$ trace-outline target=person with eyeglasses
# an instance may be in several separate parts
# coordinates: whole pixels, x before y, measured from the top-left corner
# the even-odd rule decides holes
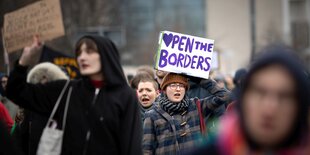
[[[206,118],[208,113],[209,113],[227,102],[229,98],[229,93],[227,90],[219,88],[217,85],[209,84],[207,90],[209,90],[211,95],[206,98],[200,100],[199,105],[197,99],[187,97],[186,93],[189,88],[188,80],[184,75],[173,73],[169,73],[164,77],[160,86],[163,91],[163,96],[159,98],[159,100],[155,102],[153,108],[145,114],[145,118],[143,126],[144,131],[143,140],[143,154],[183,154],[187,151],[194,148],[201,143],[206,131],[202,124]],[[208,80],[212,83],[212,80]]]

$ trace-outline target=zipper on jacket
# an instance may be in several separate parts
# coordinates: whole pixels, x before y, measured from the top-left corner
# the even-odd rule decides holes
[[[92,101],[91,107],[94,106],[96,100],[100,90],[101,89],[97,88],[95,90],[95,95]]]
[[[91,133],[91,132],[92,131],[88,130],[86,136],[86,141],[83,153],[83,155],[86,155],[89,141]]]
[[[86,135],[86,140],[85,138],[86,141],[83,152],[83,155],[86,155],[87,153],[88,146],[91,135],[91,132],[89,128]],[[100,89],[98,88],[95,89],[95,94],[93,99],[91,103],[90,109],[94,106],[98,95],[100,91]]]

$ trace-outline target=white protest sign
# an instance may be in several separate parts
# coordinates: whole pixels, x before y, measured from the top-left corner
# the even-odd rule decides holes
[[[60,2],[59,0],[42,0],[22,8],[10,13],[5,14],[4,19],[4,29],[3,33],[5,46],[6,50],[10,53],[23,48],[28,45],[31,45],[32,41],[34,35],[38,35],[40,39],[44,41],[53,39],[65,35],[64,29],[61,11]]]
[[[188,75],[207,79],[209,77],[209,73],[211,68],[211,63],[214,46],[214,40],[198,37],[188,35],[174,32],[166,31],[161,31],[159,38],[159,46],[158,51],[156,56],[156,60],[155,69],[161,70],[169,72],[180,73]]]
[[[219,62],[220,58],[219,57],[219,53],[217,51],[213,51],[212,58],[211,69],[213,70],[221,68],[220,67],[220,63]]]

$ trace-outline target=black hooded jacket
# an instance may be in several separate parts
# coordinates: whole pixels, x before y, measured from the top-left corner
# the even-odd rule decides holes
[[[79,80],[71,81],[69,86],[73,88],[69,105],[65,131],[64,136],[62,150],[62,154],[85,154],[89,155],[96,154],[107,154],[112,155],[116,154],[129,155],[138,155],[142,153],[141,140],[142,132],[138,102],[134,91],[128,86],[121,66],[118,52],[114,44],[108,39],[97,36],[84,36],[93,40],[96,44],[101,58],[102,70],[104,78],[104,87],[100,89],[98,95],[95,96],[95,88],[88,77],[83,77]],[[30,84],[26,83],[27,67],[21,66],[17,63],[9,78],[7,93],[8,97],[21,106],[44,115],[49,116],[60,93],[66,82],[64,81],[56,81],[43,84]],[[62,122],[66,97],[69,90],[67,88],[55,117],[60,127]]]

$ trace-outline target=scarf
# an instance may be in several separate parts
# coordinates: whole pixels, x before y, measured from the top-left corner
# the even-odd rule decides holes
[[[162,109],[168,113],[168,114],[172,115],[186,111],[187,111],[189,104],[189,100],[186,96],[181,100],[182,101],[178,103],[174,103],[169,100],[166,95],[164,96],[159,99],[159,103]]]

